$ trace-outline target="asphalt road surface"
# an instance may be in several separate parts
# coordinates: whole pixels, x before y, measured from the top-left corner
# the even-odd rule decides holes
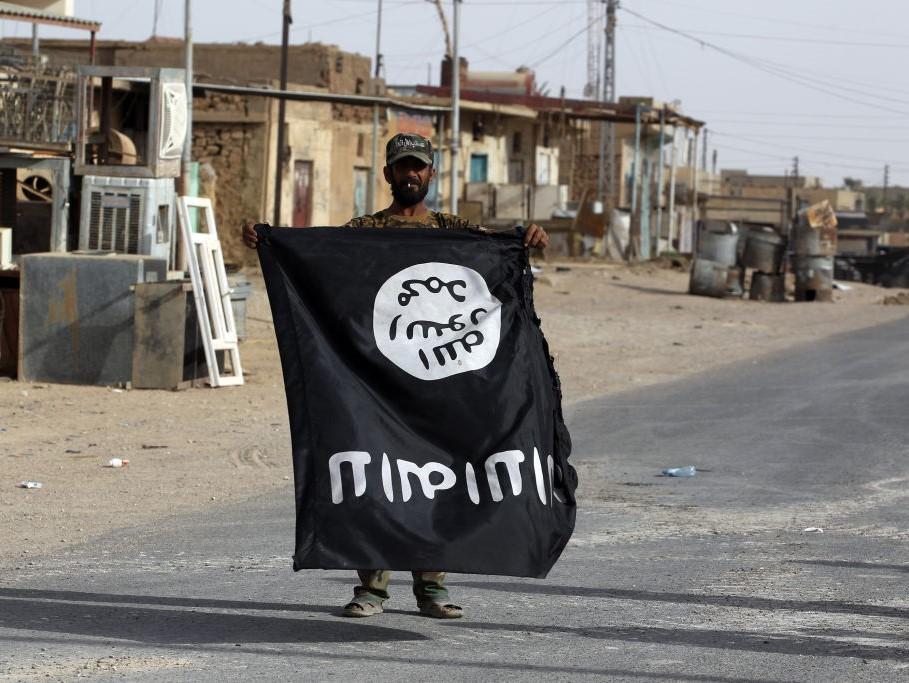
[[[372,619],[346,620],[337,615],[354,582],[346,572],[291,572],[292,490],[238,505],[114,534],[87,546],[0,569],[0,680],[92,679],[145,681],[308,680],[486,680],[775,681],[909,680],[909,319],[678,382],[575,405],[568,415],[582,484],[577,534],[546,581],[452,575],[453,598],[467,609],[464,620],[443,622],[417,616],[405,577],[399,577],[386,613]],[[663,467],[691,464],[700,470],[694,478],[658,477]]]

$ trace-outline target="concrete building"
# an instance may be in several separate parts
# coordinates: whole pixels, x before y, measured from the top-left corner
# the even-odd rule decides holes
[[[343,51],[336,46],[317,43],[306,43],[301,45],[290,45],[288,55],[288,83],[320,87],[336,93],[367,94],[371,80],[371,63],[368,57]],[[197,80],[239,84],[266,84],[275,80],[280,70],[280,47],[275,45],[236,43],[193,43],[194,76]],[[184,67],[183,39],[169,38],[153,38],[143,42],[121,41],[97,41],[95,63],[100,66]],[[90,43],[84,40],[45,39],[41,41],[41,53],[53,65],[90,64]],[[31,48],[30,40],[19,38],[3,38],[0,43],[25,51]]]

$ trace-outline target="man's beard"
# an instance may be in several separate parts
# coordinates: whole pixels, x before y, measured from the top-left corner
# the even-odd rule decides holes
[[[392,196],[397,204],[403,207],[411,207],[416,205],[423,201],[427,194],[429,189],[430,179],[427,179],[425,183],[415,189],[408,188],[406,181],[400,185],[393,183],[391,185]]]

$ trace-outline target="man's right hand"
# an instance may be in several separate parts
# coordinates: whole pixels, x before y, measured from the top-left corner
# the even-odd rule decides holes
[[[255,228],[255,224],[251,222],[248,222],[243,225],[242,232],[243,243],[249,248],[256,249],[258,244],[258,240]]]

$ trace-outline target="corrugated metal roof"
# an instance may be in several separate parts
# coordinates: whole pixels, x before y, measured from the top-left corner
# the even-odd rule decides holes
[[[7,2],[0,2],[0,19],[18,20],[38,24],[55,25],[78,29],[82,29],[95,32],[100,31],[101,23],[95,21],[80,19],[63,15],[40,11]]]

